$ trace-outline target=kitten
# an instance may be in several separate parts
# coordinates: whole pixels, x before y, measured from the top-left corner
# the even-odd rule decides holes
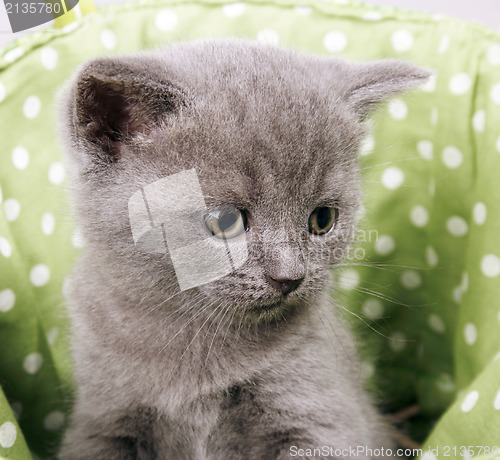
[[[99,459],[218,460],[307,458],[312,448],[323,449],[315,458],[373,458],[369,451],[346,452],[346,448],[392,448],[391,431],[363,390],[353,339],[328,301],[332,267],[340,262],[353,234],[360,193],[357,152],[367,128],[364,121],[382,100],[423,83],[428,73],[397,60],[354,64],[334,58],[310,56],[242,41],[211,41],[171,45],[162,51],[126,57],[99,58],[85,65],[63,92],[61,122],[77,220],[88,245],[74,272],[69,297],[77,391],[76,403],[60,454],[61,460]],[[133,205],[147,211],[151,222],[142,222]],[[141,246],[141,237],[149,234],[150,242]]]

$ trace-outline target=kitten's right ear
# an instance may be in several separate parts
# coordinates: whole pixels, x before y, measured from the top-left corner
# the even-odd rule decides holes
[[[383,60],[364,63],[349,63],[345,69],[345,84],[343,97],[360,119],[364,120],[375,110],[378,105],[396,94],[410,90],[423,85],[430,76],[430,72],[407,62],[395,60]]]
[[[159,72],[152,72],[145,63],[133,58],[99,58],[85,65],[78,75],[70,97],[71,113],[73,134],[78,142],[98,160],[107,163],[113,163],[119,159],[123,145],[137,134],[146,132],[179,110],[188,101],[185,92],[170,82],[159,76]]]

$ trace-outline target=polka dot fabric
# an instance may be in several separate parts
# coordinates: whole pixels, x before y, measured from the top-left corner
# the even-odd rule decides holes
[[[0,162],[0,385],[0,459],[51,459],[65,422],[72,391],[65,310],[66,277],[79,249],[86,244],[72,222],[67,203],[66,173],[57,142],[54,103],[56,91],[81,63],[95,56],[134,51],[177,40],[230,36],[245,37],[320,54],[354,59],[401,58],[434,70],[434,75],[420,92],[396,98],[382,108],[373,120],[373,133],[364,143],[359,156],[365,180],[364,213],[347,268],[338,271],[339,283],[332,295],[336,303],[353,312],[353,323],[360,331],[363,359],[360,374],[378,387],[387,406],[395,410],[417,402],[421,409],[420,420],[409,430],[422,440],[438,417],[439,422],[423,445],[439,448],[440,456],[428,451],[421,458],[440,458],[445,446],[498,445],[500,420],[500,187],[496,184],[500,162],[500,34],[452,19],[340,1],[254,0],[248,2],[159,0],[113,5],[66,27],[35,32],[0,50],[0,124],[3,131]]]

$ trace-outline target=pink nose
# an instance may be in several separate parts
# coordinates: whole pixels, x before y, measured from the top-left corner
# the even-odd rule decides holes
[[[264,275],[266,279],[273,288],[280,291],[285,295],[294,290],[300,285],[304,278],[295,279],[279,278],[274,278],[268,275]]]

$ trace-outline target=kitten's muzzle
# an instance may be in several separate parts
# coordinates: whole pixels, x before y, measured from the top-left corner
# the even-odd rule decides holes
[[[281,291],[285,295],[297,289],[302,282],[304,278],[303,277],[295,279],[291,279],[287,278],[279,277],[274,278],[266,274],[265,277],[269,284],[275,289]]]

